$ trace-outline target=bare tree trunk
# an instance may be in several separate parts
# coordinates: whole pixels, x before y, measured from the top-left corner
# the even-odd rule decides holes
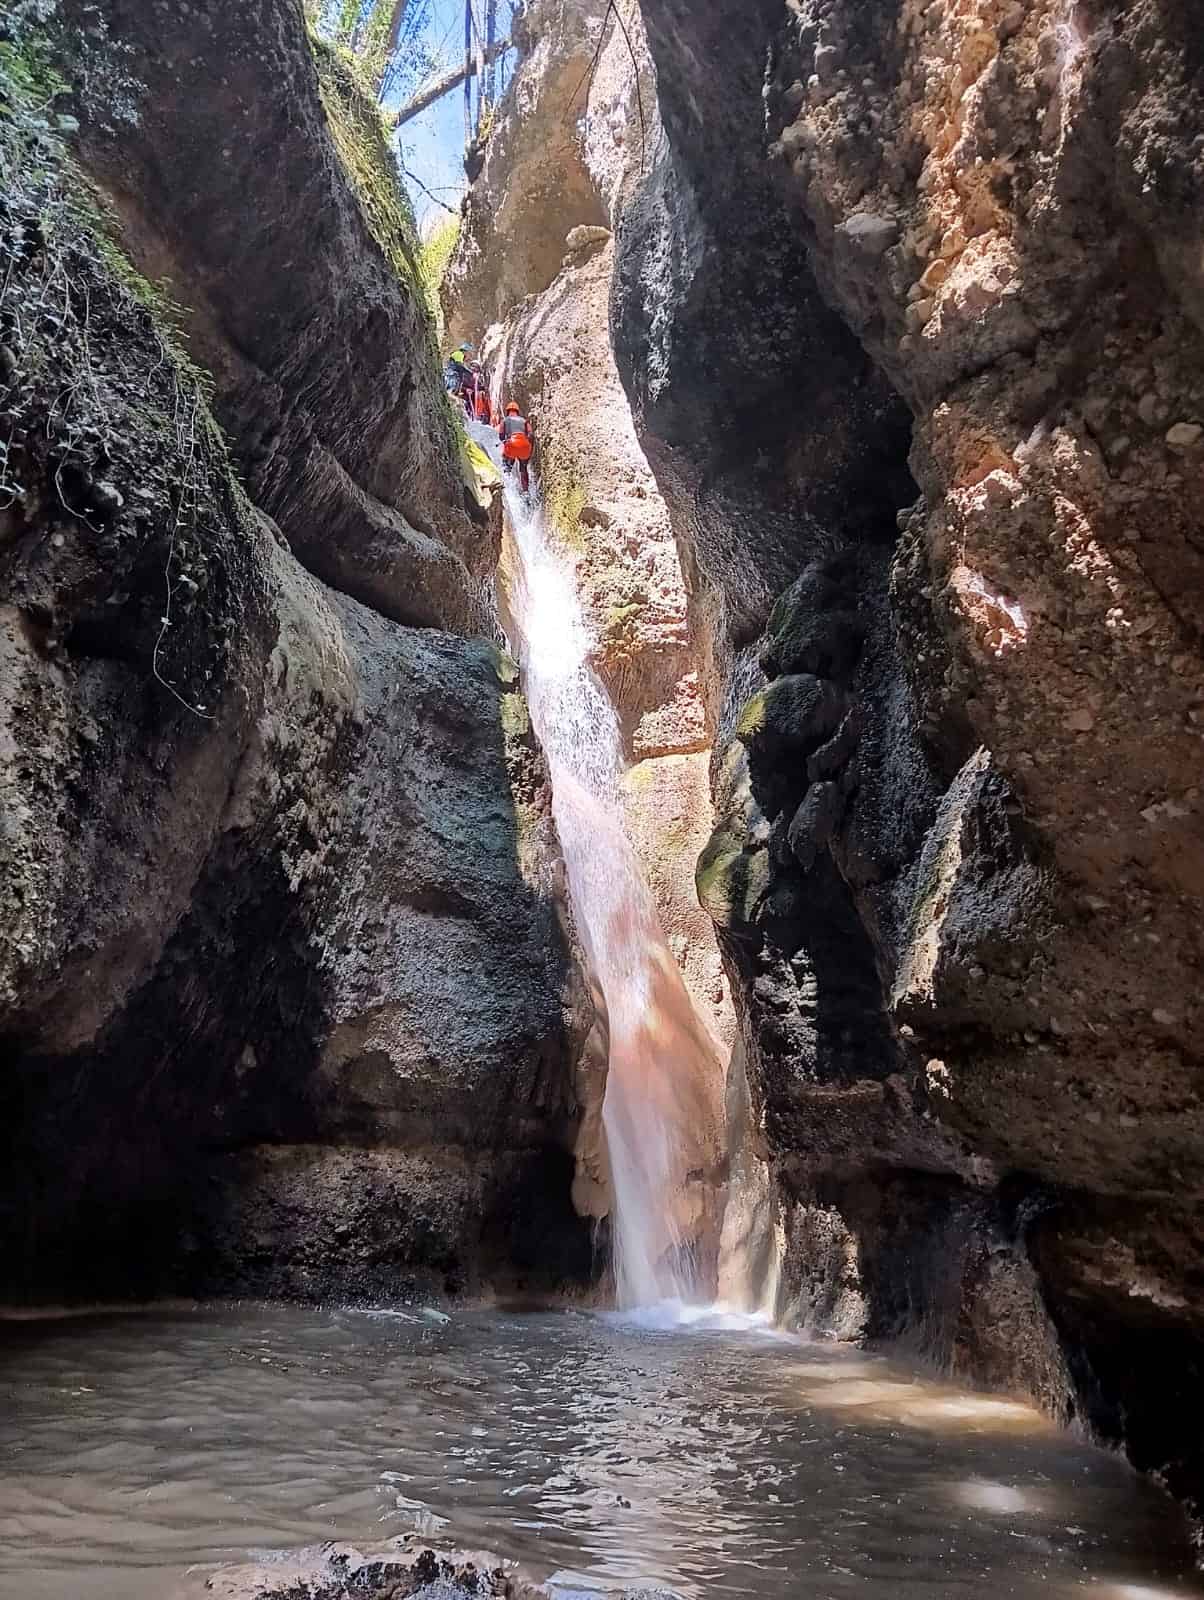
[[[495,97],[495,58],[489,55],[496,41],[497,0],[485,0],[485,34],[484,47],[488,68],[482,80],[482,90],[486,113],[493,108]]]
[[[472,138],[472,94],[471,81],[473,69],[472,54],[472,17],[471,0],[464,0],[464,65],[463,69],[464,99],[465,147],[469,144]]]
[[[391,59],[399,46],[409,0],[393,0],[386,48],[387,58]]]
[[[485,79],[486,63],[485,48],[482,32],[476,25],[474,16],[474,27],[475,47],[474,56],[476,67],[477,91],[477,106],[474,130],[474,137],[479,135],[482,123],[483,107],[483,98],[485,91]]]
[[[395,129],[419,114],[445,95],[457,88],[462,81],[469,83],[476,70],[476,64],[470,57],[467,63],[440,78],[414,96],[410,101],[387,117],[389,128]],[[511,47],[511,42],[508,38],[495,43],[491,56],[487,51],[487,60],[494,60]]]

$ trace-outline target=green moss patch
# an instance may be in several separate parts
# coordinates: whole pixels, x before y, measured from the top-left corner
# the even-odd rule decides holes
[[[0,176],[6,201],[0,227],[0,390],[7,425],[0,437],[0,504],[11,563],[5,575],[12,598],[47,632],[45,647],[125,662],[199,719],[212,719],[259,608],[250,509],[232,474],[224,439],[209,410],[206,381],[173,336],[180,311],[130,265],[112,237],[107,216],[63,143],[73,119],[56,109],[66,98],[50,67],[46,42],[35,30],[22,28],[0,48]]]
[[[398,178],[388,134],[362,65],[350,52],[311,33],[310,38],[318,73],[319,90],[338,157],[351,180],[366,224],[400,280],[421,294],[427,304],[416,225],[410,202]]]

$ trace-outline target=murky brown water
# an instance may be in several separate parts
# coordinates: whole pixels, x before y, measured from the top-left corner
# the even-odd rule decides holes
[[[1052,1597],[1087,1591],[1098,1600],[1157,1600],[1202,1592],[1186,1574],[1182,1522],[1167,1502],[1114,1459],[1059,1435],[1022,1407],[933,1384],[899,1365],[849,1350],[712,1327],[655,1332],[583,1314],[458,1313],[445,1323],[419,1316],[246,1307],[230,1310],[99,1318],[0,1328],[0,1595],[10,1600],[149,1600],[200,1589],[210,1564],[335,1536],[371,1542],[413,1530],[497,1551],[570,1588],[601,1588],[640,1578],[691,1596],[824,1597]]]

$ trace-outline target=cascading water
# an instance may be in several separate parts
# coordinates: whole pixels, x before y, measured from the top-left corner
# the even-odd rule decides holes
[[[536,486],[527,497],[506,481],[506,506],[514,553],[506,603],[512,640],[521,661],[532,718],[550,767],[556,819],[582,944],[606,1003],[611,1047],[603,1115],[611,1179],[613,1262],[617,1303],[623,1309],[713,1297],[717,1228],[713,1175],[720,1149],[715,1093],[721,1072],[715,1045],[692,1004],[663,934],[655,904],[624,831],[621,780],[624,766],[618,716],[590,662],[591,636],[578,596],[573,566],[550,542]],[[488,428],[473,428],[474,436],[497,461],[497,439]]]

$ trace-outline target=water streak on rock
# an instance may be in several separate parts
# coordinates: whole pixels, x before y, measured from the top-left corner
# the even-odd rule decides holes
[[[606,1004],[610,1043],[603,1118],[609,1163],[615,1291],[620,1308],[693,1301],[713,1294],[717,1227],[715,1174],[720,1146],[715,1087],[721,1079],[717,1048],[693,1006],[661,927],[655,904],[624,832],[620,782],[624,768],[618,715],[588,660],[593,641],[577,594],[573,564],[551,542],[536,490],[528,499],[508,483],[506,497],[511,553],[506,610],[511,636],[521,658],[529,707],[553,775],[554,809],[582,943]],[[483,428],[476,435],[496,456],[496,440]]]

